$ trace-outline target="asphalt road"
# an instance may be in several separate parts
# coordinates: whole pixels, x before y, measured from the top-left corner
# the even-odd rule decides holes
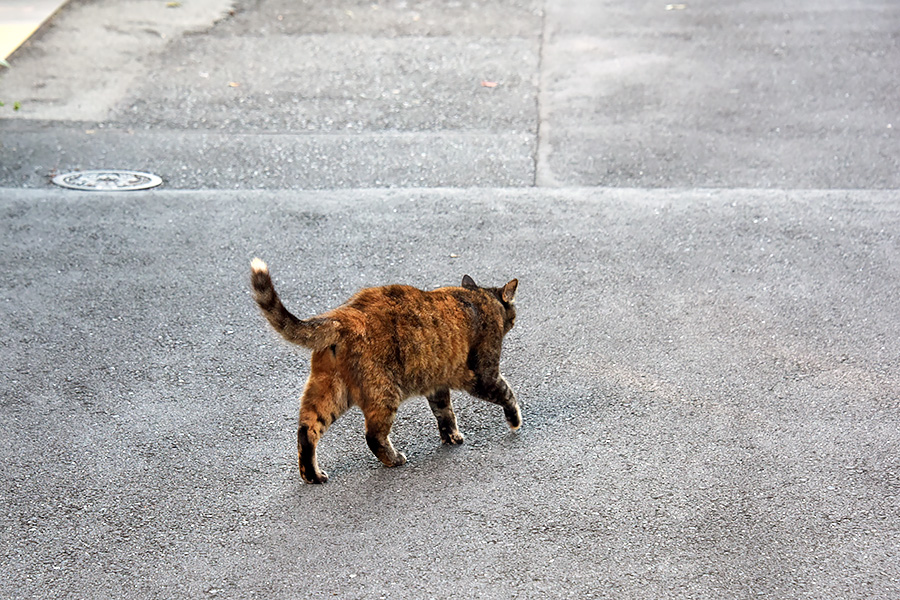
[[[220,2],[151,3],[73,0],[0,74],[0,99],[22,101],[21,111],[0,108],[0,596],[11,598],[879,598],[900,597],[900,149],[893,65],[900,64],[900,7],[876,2],[800,2],[788,11],[775,2],[693,3],[667,11],[665,3],[559,2]],[[320,442],[319,462],[332,478],[325,486],[303,485],[295,466],[296,403],[308,368],[308,355],[277,339],[253,306],[247,282],[251,257],[264,257],[287,305],[306,316],[336,305],[362,286],[401,282],[427,289],[457,282],[465,272],[487,285],[519,278],[517,327],[507,336],[502,367],[522,406],[524,427],[512,434],[497,407],[454,394],[465,446],[444,448],[424,398],[403,405],[392,438],[410,462],[387,470],[368,452],[358,410],[341,417]],[[163,176],[164,186],[149,192],[96,193],[61,190],[46,181],[51,172],[104,166],[148,170]]]

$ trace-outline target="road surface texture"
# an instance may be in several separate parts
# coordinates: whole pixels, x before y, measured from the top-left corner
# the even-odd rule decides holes
[[[896,67],[900,62],[900,4],[870,0],[690,2],[533,1],[71,0],[0,72],[0,416],[0,598],[323,598],[896,599],[900,594],[900,108]],[[366,448],[361,412],[351,410],[324,435],[318,459],[332,479],[324,486],[303,485],[296,468],[296,411],[310,356],[278,339],[259,315],[248,292],[251,257],[266,259],[286,305],[303,317],[334,307],[362,286],[400,282],[426,289],[460,282],[463,273],[492,286],[518,277],[518,322],[506,340],[502,368],[523,406],[524,427],[510,433],[498,407],[453,393],[465,446],[444,447],[424,398],[403,404],[392,437],[409,464],[384,469]],[[161,175],[164,185],[144,192],[78,192],[51,185],[52,174],[98,168],[136,169]]]

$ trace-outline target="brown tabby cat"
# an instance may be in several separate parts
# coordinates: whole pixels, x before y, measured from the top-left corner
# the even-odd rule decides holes
[[[514,279],[501,288],[481,288],[466,274],[460,287],[447,287],[428,292],[402,285],[363,289],[342,306],[306,320],[299,320],[284,307],[275,291],[266,264],[258,258],[253,260],[251,281],[256,302],[273,328],[290,342],[312,349],[311,372],[301,399],[298,430],[298,459],[301,476],[308,483],[324,483],[329,478],[317,466],[316,445],[327,428],[353,404],[364,412],[367,445],[386,467],[404,465],[406,457],[392,446],[389,435],[399,404],[412,395],[425,395],[436,419],[443,444],[462,444],[464,440],[458,429],[448,390],[462,389],[474,396],[502,406],[509,427],[519,429],[522,417],[514,394],[499,370],[502,340],[514,325],[516,314],[514,299],[518,281]]]

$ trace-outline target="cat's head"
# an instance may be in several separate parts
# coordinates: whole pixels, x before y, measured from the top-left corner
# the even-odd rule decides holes
[[[505,286],[498,288],[480,288],[469,275],[464,275],[462,281],[462,287],[469,289],[480,289],[488,292],[499,301],[504,310],[504,334],[510,331],[515,324],[516,314],[516,308],[514,299],[518,283],[517,279],[510,280]]]

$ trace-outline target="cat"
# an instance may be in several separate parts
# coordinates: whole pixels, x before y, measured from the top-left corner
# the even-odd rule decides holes
[[[251,264],[251,282],[255,301],[273,328],[286,340],[312,350],[311,369],[300,403],[297,441],[299,470],[304,482],[325,483],[329,476],[318,468],[315,449],[325,430],[353,404],[364,412],[366,443],[375,456],[388,467],[406,464],[406,456],[393,447],[389,435],[400,403],[411,396],[425,395],[436,419],[442,443],[454,445],[463,443],[450,397],[450,389],[463,390],[478,398],[502,406],[508,427],[516,431],[523,421],[515,395],[499,369],[502,340],[515,324],[516,314],[514,299],[518,283],[515,278],[501,288],[481,288],[466,274],[460,286],[424,291],[403,284],[362,289],[340,307],[302,321],[286,310],[275,290],[266,264],[256,257]]]

